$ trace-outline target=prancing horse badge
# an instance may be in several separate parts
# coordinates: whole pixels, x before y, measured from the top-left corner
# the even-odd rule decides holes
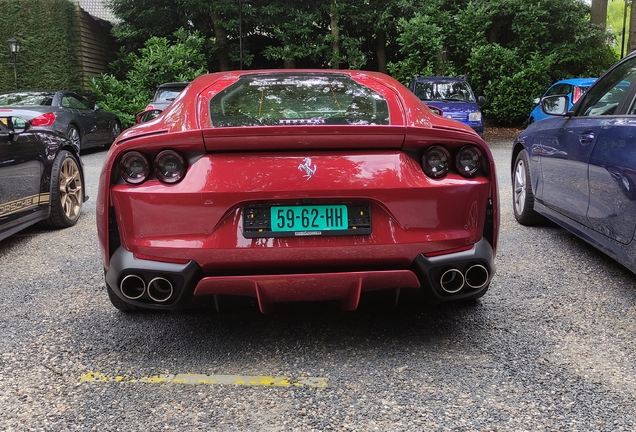
[[[312,169],[311,164],[311,158],[304,158],[303,160],[304,164],[299,164],[298,169],[305,172],[305,173],[304,177],[308,180],[314,175],[317,169],[317,165],[315,163]]]

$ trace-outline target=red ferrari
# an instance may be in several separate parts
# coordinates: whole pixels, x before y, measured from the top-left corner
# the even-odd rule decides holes
[[[434,115],[412,92],[391,77],[376,72],[341,70],[274,70],[214,73],[196,78],[158,118],[125,131],[110,149],[101,172],[97,202],[97,226],[104,267],[107,292],[114,307],[126,311],[146,309],[180,310],[203,296],[252,296],[265,314],[278,303],[335,300],[346,310],[356,310],[362,293],[375,290],[414,291],[435,302],[478,298],[485,294],[493,276],[499,225],[499,206],[495,167],[489,148],[480,137],[464,124]]]

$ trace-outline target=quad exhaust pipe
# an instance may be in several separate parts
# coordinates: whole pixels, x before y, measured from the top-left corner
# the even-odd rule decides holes
[[[443,273],[440,279],[440,285],[445,292],[452,294],[459,292],[465,286],[475,290],[483,288],[488,283],[489,277],[489,272],[487,268],[480,264],[476,264],[469,267],[463,274],[459,269],[451,268]]]
[[[162,303],[168,300],[173,296],[174,290],[171,282],[164,278],[160,277],[156,277],[152,279],[148,285],[148,296],[153,300],[158,303]]]
[[[174,288],[171,282],[165,278],[161,277],[155,277],[146,285],[145,281],[139,276],[134,274],[130,274],[123,278],[120,284],[120,290],[123,296],[130,300],[138,300],[146,294],[153,302],[162,303],[167,301],[174,295]]]
[[[123,295],[127,298],[131,300],[135,300],[140,298],[145,294],[146,286],[144,281],[141,277],[132,274],[127,276],[121,281],[120,286],[120,290]]]

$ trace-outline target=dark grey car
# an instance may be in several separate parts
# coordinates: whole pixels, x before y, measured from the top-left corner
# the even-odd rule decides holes
[[[92,147],[101,146],[110,146],[115,139],[122,131],[121,122],[115,114],[102,109],[96,104],[92,104],[85,98],[74,92],[62,90],[58,91],[22,91],[0,94],[0,113],[10,116],[14,111],[19,111],[22,118],[30,122],[33,127],[46,128],[59,132],[66,136],[82,150]]]

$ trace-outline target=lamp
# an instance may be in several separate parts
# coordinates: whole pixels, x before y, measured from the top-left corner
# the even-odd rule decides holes
[[[18,90],[17,71],[17,54],[20,49],[20,43],[18,39],[14,37],[7,40],[12,57],[14,72],[15,85],[15,89]]]

